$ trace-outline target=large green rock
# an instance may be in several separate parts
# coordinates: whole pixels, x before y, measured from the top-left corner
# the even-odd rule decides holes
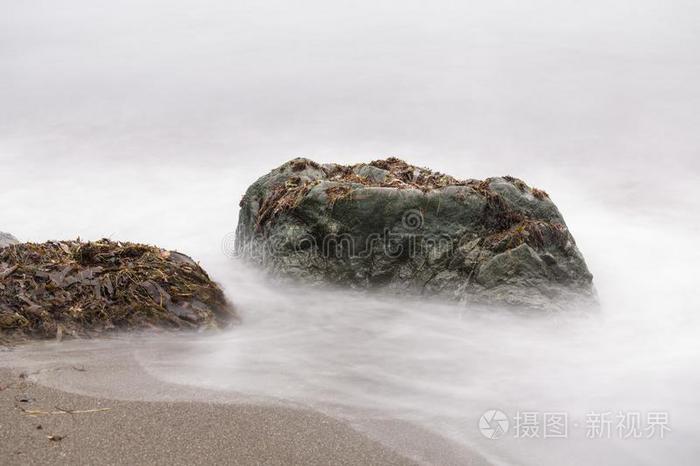
[[[559,211],[545,192],[528,186],[523,181],[510,177],[500,177],[483,180],[460,180],[391,158],[352,166],[332,164],[320,165],[308,159],[295,159],[273,170],[250,186],[242,200],[236,239],[236,250],[239,255],[258,264],[277,276],[300,279],[307,283],[347,285],[358,288],[379,288],[395,292],[437,295],[470,303],[549,308],[580,299],[593,300],[592,277]]]

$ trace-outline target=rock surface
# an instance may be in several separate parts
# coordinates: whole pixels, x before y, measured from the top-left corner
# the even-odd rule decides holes
[[[19,241],[12,235],[8,233],[2,232],[0,230],[0,248],[19,243]]]
[[[179,253],[139,244],[102,240],[94,242],[67,241],[38,244],[30,243],[16,244],[0,249],[0,341],[14,341],[30,338],[61,338],[65,336],[90,336],[123,329],[190,329],[223,327],[236,318],[234,310],[226,300],[222,291],[192,259]]]
[[[300,279],[307,283],[326,283],[405,293],[433,294],[470,303],[549,308],[574,299],[594,300],[592,277],[560,212],[546,193],[510,176],[490,178],[483,180],[462,180],[414,166],[395,158],[348,166],[333,164],[320,165],[310,160],[299,158],[286,163],[257,180],[247,191],[242,200],[236,239],[236,253],[262,266],[276,276]]]

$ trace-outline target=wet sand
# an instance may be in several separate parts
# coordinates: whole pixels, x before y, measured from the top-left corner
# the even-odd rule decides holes
[[[305,406],[293,405],[280,400],[260,400],[236,394],[164,382],[145,371],[134,355],[133,347],[144,344],[145,351],[172,350],[178,340],[167,346],[162,340],[146,338],[136,340],[116,341],[102,340],[34,343],[0,351],[0,464],[298,464],[375,465],[444,464],[487,465],[481,457],[442,438],[407,423],[385,418],[363,418],[362,431],[344,417],[332,417]]]
[[[36,384],[16,371],[0,368],[0,456],[2,464],[212,464],[379,464],[406,465],[414,463],[354,430],[347,424],[311,411],[279,407],[193,402],[155,402],[121,401],[76,395]]]

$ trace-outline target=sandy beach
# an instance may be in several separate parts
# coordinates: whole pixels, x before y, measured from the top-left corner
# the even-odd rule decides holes
[[[423,464],[488,464],[478,456],[455,447],[445,440],[404,423],[386,419],[374,421],[372,438],[342,419],[334,418],[310,409],[243,398],[234,394],[166,383],[148,374],[133,357],[126,342],[105,340],[35,343],[4,351],[0,371],[0,456],[3,464],[282,464],[379,464],[396,465]]]
[[[76,395],[44,387],[28,380],[26,375],[3,369],[0,373],[0,454],[3,464],[213,464],[382,464],[401,465],[416,464],[354,430],[346,424],[311,411],[284,408],[210,403],[117,401]]]

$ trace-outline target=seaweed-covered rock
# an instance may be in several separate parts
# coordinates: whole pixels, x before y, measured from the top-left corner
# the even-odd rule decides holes
[[[0,339],[19,340],[26,338],[49,338],[67,336],[89,336],[120,329],[143,329],[156,327],[171,329],[218,328],[226,325],[237,317],[220,288],[210,280],[205,271],[190,258],[180,253],[140,244],[116,242],[104,240],[93,242],[67,241],[38,244],[28,243],[15,244],[0,250]]]
[[[401,293],[435,294],[471,303],[498,304],[550,309],[575,298],[594,299],[592,277],[559,211],[546,193],[510,176],[473,180],[461,180],[412,165],[395,158],[348,166],[333,164],[321,165],[308,159],[298,158],[286,163],[257,180],[247,191],[242,200],[236,239],[236,253],[261,265],[276,276],[302,279],[308,283],[328,283],[363,288],[379,288]]]
[[[11,234],[3,232],[0,231],[0,248],[3,248],[10,245],[17,244],[19,241]]]

